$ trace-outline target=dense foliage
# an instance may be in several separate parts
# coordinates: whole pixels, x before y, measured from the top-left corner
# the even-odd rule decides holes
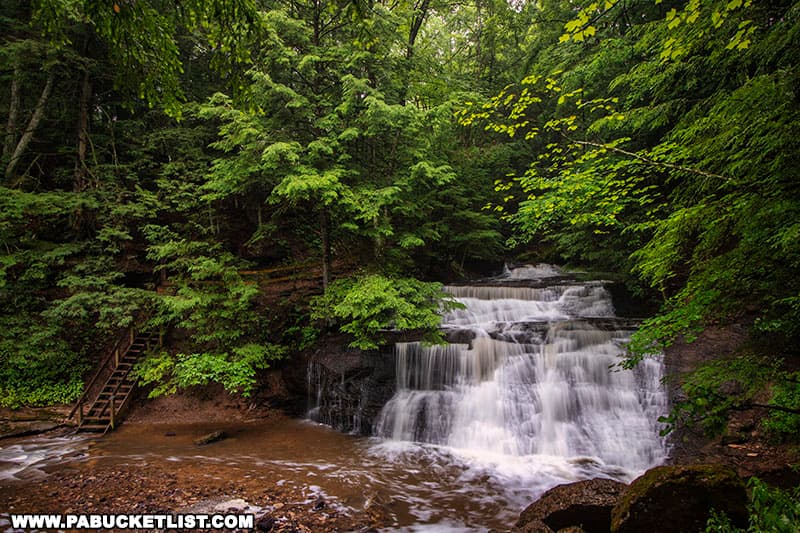
[[[748,354],[704,363],[683,381],[682,389],[686,399],[677,403],[670,414],[661,420],[666,423],[665,433],[683,425],[699,425],[711,435],[723,432],[726,428],[727,416],[732,411],[740,411],[757,408],[767,411],[771,416],[764,421],[764,429],[779,437],[796,435],[800,427],[800,374],[784,369],[784,360]],[[765,397],[772,396],[772,401],[765,401]]]
[[[78,394],[85,372],[126,327],[143,324],[172,332],[173,343],[139,365],[138,374],[159,393],[217,380],[233,391],[250,392],[260,371],[332,325],[353,336],[354,346],[375,347],[383,330],[410,329],[436,333],[440,289],[422,282],[461,275],[483,262],[523,256],[626,272],[630,287],[663,303],[662,312],[648,321],[632,341],[630,364],[714,323],[748,321],[764,354],[712,363],[687,382],[687,402],[669,421],[703,420],[717,427],[728,410],[768,404],[774,431],[787,434],[797,427],[796,349],[800,333],[800,161],[800,101],[798,97],[800,8],[796,2],[610,0],[605,2],[407,1],[282,0],[89,2],[13,0],[0,6],[0,111],[4,127],[0,192],[0,404],[67,402]],[[279,268],[302,269],[319,283],[291,298],[245,273]],[[724,393],[728,383],[739,381],[747,394],[735,400]]]
[[[748,506],[749,516],[749,523],[747,529],[743,529],[735,527],[726,515],[713,511],[705,530],[706,533],[741,533],[745,532],[756,533],[764,532],[785,533],[796,531],[797,525],[800,521],[800,489],[783,490],[771,487],[754,476],[748,482],[750,501]]]
[[[512,65],[523,56],[524,15],[499,2],[453,9],[446,3],[270,2],[90,2],[18,0],[0,6],[3,143],[0,200],[0,268],[2,405],[39,404],[74,400],[89,369],[129,326],[170,332],[171,344],[138,365],[139,376],[157,394],[211,381],[222,382],[230,391],[249,392],[260,369],[315,338],[307,294],[295,298],[263,295],[261,282],[242,273],[248,269],[312,268],[324,286],[355,264],[395,273],[402,301],[424,304],[419,312],[405,309],[388,326],[434,330],[438,292],[407,276],[436,277],[462,270],[472,260],[493,259],[503,252],[502,223],[480,208],[493,195],[490,174],[514,170],[514,151],[473,136],[452,118],[463,94],[477,89],[472,81],[481,73],[480,91],[494,88],[492,81],[513,79]],[[444,56],[450,66],[443,72],[439,65]]]
[[[443,335],[440,329],[441,313],[463,306],[443,292],[440,284],[422,282],[412,278],[389,278],[374,274],[338,280],[328,287],[325,294],[312,300],[312,319],[335,319],[343,322],[341,330],[354,336],[351,346],[362,349],[378,349],[381,333],[388,330],[399,331],[417,331],[426,342],[443,342]]]

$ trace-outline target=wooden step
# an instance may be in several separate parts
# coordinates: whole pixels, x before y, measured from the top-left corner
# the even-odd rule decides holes
[[[81,431],[96,432],[103,432],[107,431],[109,426],[108,424],[104,425],[92,424],[94,425],[84,425],[80,426]]]
[[[113,391],[104,393],[102,397],[98,397],[93,405],[103,405],[107,404],[110,400],[112,394],[114,395],[116,400],[119,401],[124,400],[128,396],[130,391],[119,391],[115,393]]]
[[[83,423],[103,423],[110,422],[110,415],[86,415],[83,419]]]
[[[105,397],[96,399],[96,403],[101,405],[105,405],[109,403],[111,395],[109,392]],[[115,394],[115,401],[118,402],[123,401],[129,394],[120,392]]]
[[[111,416],[108,410],[108,405],[104,404],[104,405],[94,408],[85,414],[83,418],[87,419],[106,418]]]
[[[110,395],[106,395],[108,396],[102,398],[98,398],[89,411],[90,412],[94,410],[100,409],[104,408],[110,404],[111,399]],[[127,398],[128,394],[115,394],[115,404],[123,402]]]
[[[95,402],[96,405],[106,405],[110,400],[113,393],[117,401],[125,399],[128,395],[129,390],[125,392],[119,392],[115,393],[111,392],[105,393],[97,398]]]
[[[104,388],[98,396],[104,395],[109,395],[115,392],[119,395],[130,391],[133,387],[133,382],[124,382],[118,386],[116,385],[110,388]]]
[[[111,397],[111,393],[101,395],[101,396],[96,400],[104,405],[109,402]],[[115,401],[119,402],[123,400],[127,397],[129,391],[125,391],[127,392],[122,392],[115,394]]]
[[[108,403],[113,393],[117,400],[124,399],[128,395],[129,391],[119,391],[115,392],[113,391],[108,391],[104,393],[103,397],[98,397],[95,401],[93,405],[99,405]]]

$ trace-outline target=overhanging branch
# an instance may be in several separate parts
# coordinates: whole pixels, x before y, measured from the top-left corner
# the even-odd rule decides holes
[[[661,167],[690,173],[701,176],[720,180],[731,183],[734,181],[731,177],[709,172],[694,168],[655,160],[644,156],[640,154],[619,148],[608,144],[589,141],[580,141],[571,139],[564,135],[570,142],[584,146],[590,146],[603,149],[633,158],[648,164]]]

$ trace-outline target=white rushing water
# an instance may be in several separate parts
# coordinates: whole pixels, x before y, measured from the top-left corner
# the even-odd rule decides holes
[[[13,442],[0,442],[0,482],[5,482],[11,480],[30,480],[44,478],[48,468],[66,461],[84,458],[87,452],[89,443],[85,437],[71,436],[59,436],[55,437],[43,436],[35,436],[27,439],[18,439]]]
[[[612,330],[614,311],[609,293],[601,283],[571,283],[542,288],[501,286],[450,287],[446,289],[466,306],[443,317],[444,328],[469,330],[470,343],[428,347],[415,342],[397,344],[397,394],[384,406],[376,426],[376,434],[384,439],[382,446],[395,450],[431,446],[460,457],[475,470],[509,478],[520,491],[527,487],[529,501],[556,484],[592,477],[607,477],[628,481],[664,460],[667,452],[657,419],[667,411],[667,399],[661,383],[663,364],[659,359],[646,359],[634,371],[617,368],[631,331]],[[506,279],[529,279],[539,271],[548,277],[562,274],[556,268],[541,265],[506,274]]]

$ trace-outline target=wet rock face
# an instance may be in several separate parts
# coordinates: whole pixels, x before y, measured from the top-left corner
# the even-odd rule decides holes
[[[308,416],[315,421],[328,425],[340,431],[365,435],[371,435],[374,422],[384,405],[392,396],[395,390],[395,358],[392,350],[370,351],[351,350],[330,352],[318,355],[310,360],[307,379],[309,406]]]
[[[727,514],[735,526],[746,527],[748,522],[747,499],[744,482],[731,469],[717,465],[692,465],[688,466],[664,466],[653,468],[634,481],[621,497],[612,513],[611,530],[616,533],[651,532],[691,532],[704,530],[711,508]]]
[[[592,479],[584,481],[560,485],[548,491],[537,501],[532,504],[523,511],[513,532],[553,532],[571,528],[577,528],[588,533],[607,533],[610,529],[612,509],[616,504],[621,493],[627,486],[623,483],[606,479]]]

